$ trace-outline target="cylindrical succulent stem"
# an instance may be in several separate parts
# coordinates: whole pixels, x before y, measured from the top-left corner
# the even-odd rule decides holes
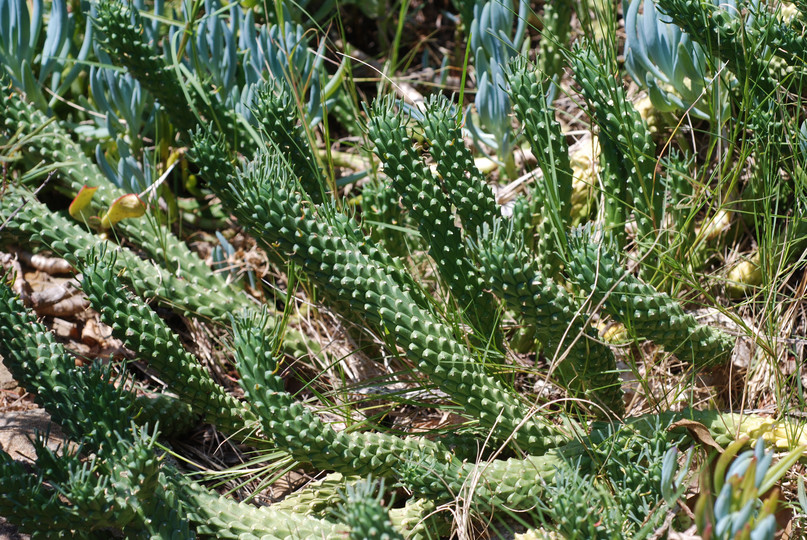
[[[606,217],[619,215],[617,222],[604,224],[615,228],[624,226],[621,220],[632,211],[638,228],[637,240],[641,251],[646,251],[655,238],[655,233],[661,226],[664,199],[661,178],[655,174],[655,145],[645,122],[627,98],[621,82],[615,74],[599,65],[593,50],[576,47],[574,53],[573,62],[575,77],[592,109],[592,115],[599,128],[599,140],[602,150],[604,171],[603,178],[606,201]],[[609,205],[623,205],[623,210],[609,209]],[[616,238],[625,231],[615,230]]]
[[[403,259],[409,255],[409,248],[406,237],[401,228],[407,225],[406,220],[407,215],[400,203],[400,198],[397,192],[380,176],[372,179],[363,185],[361,197],[362,222],[369,230],[372,241],[383,246],[390,255]],[[413,236],[410,243],[416,244],[417,238]]]
[[[462,231],[455,225],[450,200],[443,191],[436,177],[417,155],[413,142],[407,134],[401,115],[394,112],[389,101],[375,104],[369,126],[369,134],[375,145],[376,152],[385,165],[385,171],[419,229],[428,246],[430,255],[436,264],[441,276],[448,286],[460,310],[486,343],[497,333],[497,321],[495,305],[492,296],[484,290],[483,284],[472,264],[464,245]],[[443,166],[450,170],[455,154],[441,153],[445,161]],[[483,219],[491,219],[490,201],[483,197],[481,202],[488,213]],[[455,144],[462,144],[461,138]]]
[[[112,327],[113,333],[152,367],[157,370],[172,392],[176,393],[191,406],[193,411],[228,435],[247,434],[256,419],[241,403],[213,380],[211,376],[195,357],[185,350],[178,338],[154,312],[142,301],[121,288],[114,279],[114,265],[96,263],[85,268],[81,285],[94,308],[98,310],[104,322]]]
[[[0,216],[5,220],[11,217],[6,227],[34,245],[48,248],[59,256],[63,257],[75,267],[80,267],[90,261],[93,256],[103,253],[110,263],[115,252],[115,269],[144,297],[156,297],[164,304],[183,314],[222,320],[226,319],[229,313],[252,305],[245,295],[226,294],[208,288],[197,282],[182,279],[151,263],[142,259],[127,248],[115,246],[108,241],[88,232],[78,224],[50,211],[47,207],[35,199],[31,193],[24,189],[10,186],[0,201]]]
[[[183,478],[177,472],[166,468],[166,483],[176,490],[178,501],[188,518],[195,526],[197,533],[225,540],[269,540],[319,538],[330,539],[344,539],[350,530],[344,525],[303,515],[276,510],[271,507],[258,507],[224,498],[196,483]]]
[[[104,379],[105,374],[98,370],[80,370],[76,367],[74,358],[22,304],[20,300],[3,282],[0,286],[0,354],[5,365],[22,387],[36,395],[36,399],[69,436],[79,439],[85,437],[98,445],[108,441],[114,431],[124,431],[128,429],[131,409],[131,399],[122,391],[117,390]],[[81,401],[86,406],[75,408],[76,401]]]
[[[575,397],[593,399],[598,406],[605,407],[605,412],[620,415],[624,412],[620,380],[613,355],[609,348],[598,341],[595,334],[586,324],[587,314],[577,300],[561,286],[541,273],[536,262],[505,237],[503,231],[496,229],[481,241],[478,253],[482,270],[496,294],[503,299],[510,308],[516,310],[535,330],[535,336],[544,346],[544,353],[557,369],[560,380]]]
[[[20,94],[0,83],[0,98],[7,106],[0,110],[0,132],[19,133],[24,137],[31,137],[33,143],[23,147],[23,156],[32,161],[58,165],[59,173],[54,179],[73,197],[85,186],[98,188],[90,204],[95,213],[102,214],[117,199],[127,193],[109,181],[58,122],[37,110]],[[237,290],[227,285],[222,277],[213,273],[208,266],[179,239],[156,219],[147,216],[134,220],[128,219],[116,223],[115,229],[150,255],[155,262],[185,280],[199,283],[213,292],[233,291],[230,296],[238,298]]]
[[[438,460],[451,460],[450,453],[443,445],[425,439],[397,437],[380,433],[350,433],[335,430],[290,394],[283,390],[283,381],[275,373],[277,366],[276,350],[279,335],[268,330],[265,316],[236,319],[233,325],[234,344],[242,386],[252,406],[260,418],[265,434],[271,437],[279,448],[286,450],[298,461],[309,462],[319,468],[348,474],[371,475],[378,477],[393,475],[400,471],[400,455],[411,453],[416,456],[437,456]]]
[[[726,361],[733,350],[734,340],[722,331],[697,323],[693,316],[685,312],[679,303],[628,273],[617,261],[611,251],[600,244],[595,244],[585,232],[578,232],[570,241],[572,256],[569,263],[569,273],[594,305],[602,305],[605,311],[624,325],[634,337],[653,341],[680,358],[697,366],[708,366]]]
[[[530,146],[543,174],[537,181],[533,193],[533,206],[539,213],[541,221],[538,226],[538,245],[536,251],[543,273],[548,276],[556,276],[561,270],[561,266],[566,253],[566,235],[571,219],[573,176],[567,143],[546,96],[545,84],[540,83],[536,74],[523,58],[519,58],[511,64],[508,75],[509,93],[517,116],[523,124]]]
[[[139,425],[155,426],[159,423],[160,435],[171,438],[186,434],[199,423],[199,418],[194,414],[193,407],[180,398],[165,394],[158,394],[154,396],[138,396],[134,401],[133,411],[136,411],[134,420]]]
[[[542,78],[549,78],[549,84],[547,96],[551,103],[557,93],[563,73],[563,69],[566,59],[562,51],[567,47],[571,29],[571,22],[574,5],[573,1],[548,2],[544,4],[543,9],[541,37],[539,47],[538,63],[537,67]]]
[[[476,166],[472,154],[463,142],[463,136],[456,117],[457,113],[453,105],[443,96],[428,101],[423,119],[420,123],[429,142],[429,150],[436,162],[437,171],[463,225],[463,232],[466,237],[474,239],[485,224],[491,227],[500,214],[492,189]]]
[[[143,29],[143,23],[140,13],[133,5],[115,0],[106,0],[98,3],[98,9],[94,22],[99,42],[114,60],[124,65],[133,76],[156,97],[170,115],[172,122],[181,130],[188,132],[197,126],[197,120],[186,96],[186,91],[180,82],[174,69],[167,65],[164,54],[146,41]]]
[[[299,121],[297,107],[287,87],[281,81],[268,86],[259,92],[255,105],[255,112],[263,133],[267,136],[269,145],[288,160],[288,164],[313,202],[320,203],[330,198],[325,178],[318,164],[317,154],[312,150],[305,130]]]
[[[197,165],[207,181],[221,198],[227,208],[234,211],[243,200],[233,188],[233,183],[237,182],[237,169],[220,137],[208,132],[200,131],[195,134],[193,147],[189,154],[191,158]],[[426,309],[430,308],[431,301],[411,275],[405,271],[401,263],[384,250],[377,247],[374,243],[364,241],[359,223],[345,215],[335,214],[336,218],[342,221],[343,228],[356,242],[360,251],[387,268],[412,296],[418,304]],[[268,255],[282,263],[283,260],[274,245],[267,249]],[[289,167],[288,160],[282,159],[283,166]],[[349,314],[344,314],[349,318]]]
[[[350,540],[364,540],[368,538],[377,538],[381,540],[403,540],[403,536],[395,529],[391,520],[389,511],[383,504],[384,484],[383,480],[379,483],[373,482],[372,476],[346,487],[343,493],[342,502],[333,512],[333,516],[351,526]]]

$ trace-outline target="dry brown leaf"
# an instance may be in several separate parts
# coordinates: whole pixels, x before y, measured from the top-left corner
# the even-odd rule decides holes
[[[23,251],[19,253],[20,258],[27,264],[38,270],[51,274],[63,274],[73,272],[73,268],[65,259],[58,257],[45,256],[40,254],[33,254]]]
[[[715,449],[719,454],[723,454],[723,449],[714,439],[711,435],[707,427],[701,423],[691,420],[684,419],[673,423],[668,427],[668,430],[672,430],[676,428],[682,427],[688,430],[693,439],[708,447]]]
[[[671,530],[667,536],[668,540],[702,540],[702,537],[698,534],[695,525],[683,532],[679,532]]]
[[[57,337],[65,339],[78,339],[80,336],[77,326],[75,322],[66,320],[58,317],[54,317],[51,330]]]
[[[51,305],[46,305],[40,308],[34,307],[35,312],[39,315],[49,315],[62,317],[74,315],[82,312],[90,306],[89,300],[83,295],[75,295]]]
[[[103,328],[95,318],[89,318],[84,324],[81,334],[81,341],[88,346],[98,346],[102,348],[107,347],[107,339],[103,336],[110,335],[109,327]]]

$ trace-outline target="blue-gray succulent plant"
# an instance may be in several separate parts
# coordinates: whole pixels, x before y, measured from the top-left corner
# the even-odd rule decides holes
[[[199,77],[216,87],[218,99],[251,122],[254,120],[250,109],[258,87],[266,79],[282,81],[302,100],[306,101],[305,111],[310,127],[321,121],[328,105],[322,101],[333,96],[339,82],[323,87],[324,41],[316,51],[310,47],[309,35],[304,26],[294,23],[283,2],[285,16],[283,21],[276,24],[263,25],[256,31],[253,10],[244,10],[237,2],[224,6],[220,0],[205,0],[205,14],[199,22],[194,39],[188,43],[189,68]]]
[[[710,73],[710,67],[703,49],[677,26],[667,21],[667,17],[661,13],[653,0],[630,0],[625,11],[625,67],[632,78],[647,91],[654,107],[661,111],[687,111],[696,118],[709,119],[720,110],[711,113],[707,99],[711,93],[720,102],[720,85],[713,85],[714,78]],[[734,6],[733,0],[727,3],[727,10]]]
[[[765,450],[765,437],[760,437],[752,450],[736,454],[749,439],[745,435],[728,446],[714,465],[713,478],[709,468],[704,467],[700,472],[701,494],[694,511],[698,532],[716,540],[726,540],[738,538],[746,538],[752,540],[773,540],[777,529],[775,516],[778,494],[774,487],[779,480],[804,452],[804,448],[799,447],[782,457],[777,463],[773,464],[774,450]],[[690,450],[686,463],[677,477],[673,478],[678,468],[677,451],[674,447],[665,455],[661,478],[661,487],[666,503],[671,506],[676,502],[686,488],[683,482],[692,460],[692,454]]]
[[[10,77],[13,85],[23,90],[39,109],[47,111],[65,94],[84,67],[84,62],[91,50],[93,28],[90,23],[90,17],[86,16],[82,43],[78,47],[74,41],[75,26],[81,19],[76,13],[69,12],[66,0],[53,0],[43,46],[39,45],[44,19],[44,0],[32,0],[30,7],[26,0],[0,0],[0,66]]]
[[[466,114],[466,126],[476,145],[481,149],[480,142],[495,150],[500,162],[507,162],[511,154],[515,139],[510,117],[511,105],[506,88],[505,69],[509,62],[521,51],[526,39],[526,22],[529,5],[525,0],[519,0],[517,14],[513,8],[512,2],[504,2],[500,0],[477,0],[473,8],[474,18],[471,24],[470,45],[474,55],[477,84],[475,104],[479,120],[479,127],[475,124],[471,114]],[[513,32],[514,22],[516,27]]]

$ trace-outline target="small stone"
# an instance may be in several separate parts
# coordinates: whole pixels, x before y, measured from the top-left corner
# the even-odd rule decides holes
[[[9,371],[4,364],[0,361],[0,390],[11,390],[19,386]]]

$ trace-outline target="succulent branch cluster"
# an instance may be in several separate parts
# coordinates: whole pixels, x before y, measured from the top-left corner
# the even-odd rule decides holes
[[[181,65],[168,63],[136,6],[102,0],[90,15],[97,45],[152,95],[188,152],[182,157],[209,193],[293,283],[299,272],[317,302],[372,337],[403,386],[432,388],[435,408],[455,411],[467,425],[452,435],[427,436],[372,428],[372,422],[336,424],[318,401],[289,392],[281,368],[303,348],[318,353],[319,347],[291,326],[291,291],[265,307],[208,267],[171,229],[171,219],[151,206],[147,218],[121,221],[104,233],[90,221],[73,221],[36,199],[24,170],[53,169],[58,191],[75,198],[82,188],[99,188],[91,207],[99,211],[125,194],[86,154],[67,124],[29,97],[17,77],[0,70],[0,140],[24,181],[8,183],[0,199],[0,237],[64,256],[79,274],[83,292],[115,337],[159,375],[165,390],[156,396],[134,391],[138,384],[108,367],[81,368],[7,286],[18,277],[7,273],[0,284],[0,354],[14,376],[80,446],[59,456],[38,441],[33,475],[0,449],[0,512],[29,532],[95,538],[109,532],[128,537],[191,538],[195,535],[223,538],[425,538],[448,533],[451,525],[439,506],[463,503],[475,517],[520,511],[567,534],[616,537],[655,530],[674,507],[681,481],[671,479],[670,450],[694,441],[685,428],[696,424],[723,446],[743,433],[778,440],[781,427],[714,411],[664,412],[628,419],[614,350],[601,338],[591,321],[610,317],[635,341],[650,341],[697,369],[727,362],[735,340],[719,329],[699,324],[680,301],[658,288],[659,265],[651,261],[681,215],[671,198],[687,192],[686,165],[666,157],[663,176],[652,131],[625,94],[613,57],[579,47],[566,51],[571,12],[568,6],[546,8],[540,70],[522,58],[487,69],[496,75],[486,122],[510,134],[512,119],[493,106],[511,105],[542,173],[508,218],[463,140],[463,117],[446,97],[430,98],[418,112],[382,95],[366,109],[366,147],[382,164],[363,188],[359,212],[343,199],[327,155],[317,150],[311,128],[321,121],[335,90],[318,82],[328,76],[292,21],[256,31],[252,11],[207,0],[204,22],[184,21],[200,33],[189,50],[204,55]],[[261,450],[275,449],[306,470],[333,473],[274,505],[259,508],[218,495],[184,474],[155,441],[187,433],[202,420],[233,440]],[[599,216],[574,215],[576,162],[551,102],[562,71],[563,49],[599,134]],[[244,393],[239,398],[219,383],[151,305],[154,300],[186,317],[212,322],[224,336],[222,350]],[[738,77],[761,72],[763,66],[739,60],[738,22],[710,6],[685,28],[716,39],[698,49],[727,61]],[[518,56],[523,26],[507,50],[477,27],[487,18],[511,31],[513,17],[477,2],[474,42],[479,63]],[[525,386],[519,370],[550,381],[569,401],[551,404]],[[804,45],[780,26],[770,26],[782,58],[792,63]],[[679,24],[700,2],[661,0],[662,6]],[[257,62],[259,39],[301,47]],[[522,371],[511,362],[520,336],[534,366]],[[288,63],[309,75],[310,83],[301,94]],[[214,53],[235,48],[236,38],[245,50],[217,60]],[[771,463],[760,447],[754,455],[764,471]],[[210,82],[224,98],[184,79]],[[753,522],[771,524],[767,505]],[[406,497],[405,504],[391,507],[391,493]],[[683,224],[679,234],[692,237],[692,225]],[[759,88],[777,81],[768,73]],[[735,515],[731,527],[748,525]],[[622,254],[633,245],[634,261]]]

